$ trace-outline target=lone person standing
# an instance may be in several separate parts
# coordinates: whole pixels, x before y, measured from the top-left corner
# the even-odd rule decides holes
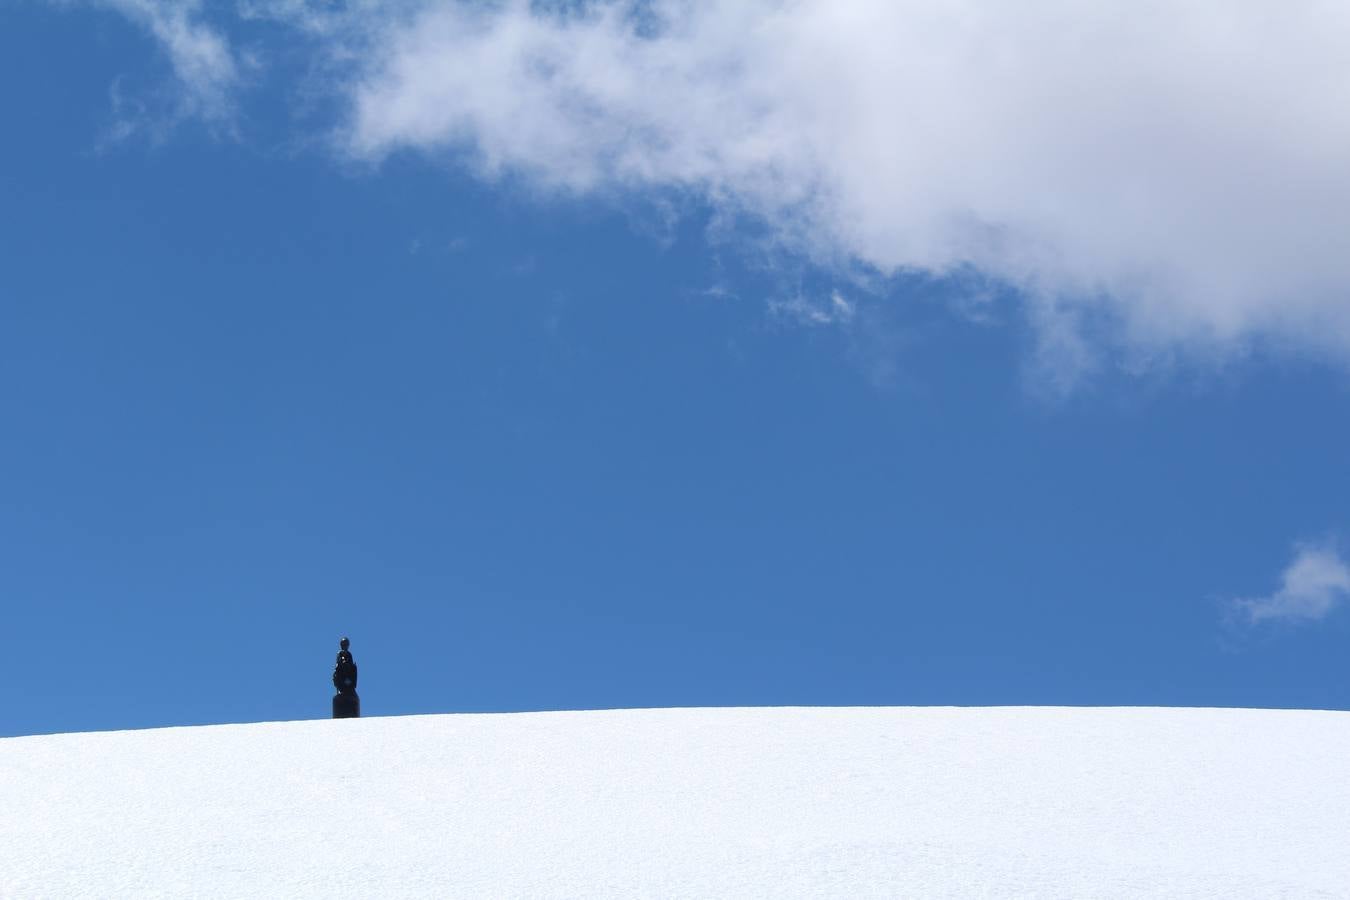
[[[349,650],[350,640],[345,636],[340,639],[340,647],[332,677],[332,682],[338,693],[332,698],[332,718],[353,718],[360,717],[360,700],[356,690],[358,675],[358,669]]]

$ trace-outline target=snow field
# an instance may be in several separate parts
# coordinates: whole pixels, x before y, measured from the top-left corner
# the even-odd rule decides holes
[[[454,715],[289,722],[0,739],[0,897],[700,897],[1214,897],[1350,897],[1350,712],[1112,708],[751,708]]]

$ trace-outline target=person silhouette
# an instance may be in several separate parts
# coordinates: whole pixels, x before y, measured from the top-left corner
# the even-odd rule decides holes
[[[350,642],[344,635],[341,639],[332,678],[333,684],[338,693],[333,697],[333,718],[360,717],[360,700],[356,691],[358,676],[358,669],[349,650]]]

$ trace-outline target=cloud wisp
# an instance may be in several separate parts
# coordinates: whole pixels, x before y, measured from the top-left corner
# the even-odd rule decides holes
[[[1247,624],[1256,625],[1268,622],[1300,623],[1322,620],[1350,596],[1350,567],[1331,544],[1300,545],[1293,560],[1283,572],[1279,589],[1267,596],[1233,600],[1233,608]]]
[[[279,23],[321,58],[326,90],[347,110],[337,138],[344,155],[374,163],[401,151],[454,160],[488,179],[511,175],[549,191],[581,195],[665,194],[691,197],[729,219],[751,219],[777,246],[826,267],[941,276],[970,269],[1017,289],[1055,367],[1086,366],[1082,322],[1095,323],[1089,340],[1135,348],[1234,353],[1257,341],[1350,361],[1350,61],[1344,50],[1350,5],[1309,0],[1275,6],[1261,0],[975,3],[932,0],[593,0],[579,3],[368,0],[341,5],[300,0],[248,0],[240,14]],[[235,76],[228,51],[193,23],[193,4],[106,0],[146,23],[161,39],[204,110],[218,110]]]
[[[235,111],[235,94],[240,82],[239,62],[225,33],[202,20],[202,0],[92,0],[92,5],[117,11],[148,32],[162,47],[171,65],[176,83],[176,116],[198,118],[218,127],[230,127]],[[133,123],[123,123],[123,130],[129,129]]]

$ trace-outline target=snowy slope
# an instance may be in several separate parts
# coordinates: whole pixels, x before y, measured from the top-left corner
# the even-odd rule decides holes
[[[782,709],[669,710],[372,718],[0,739],[0,897],[441,897],[1350,897],[1350,713],[1246,710],[994,708]]]

